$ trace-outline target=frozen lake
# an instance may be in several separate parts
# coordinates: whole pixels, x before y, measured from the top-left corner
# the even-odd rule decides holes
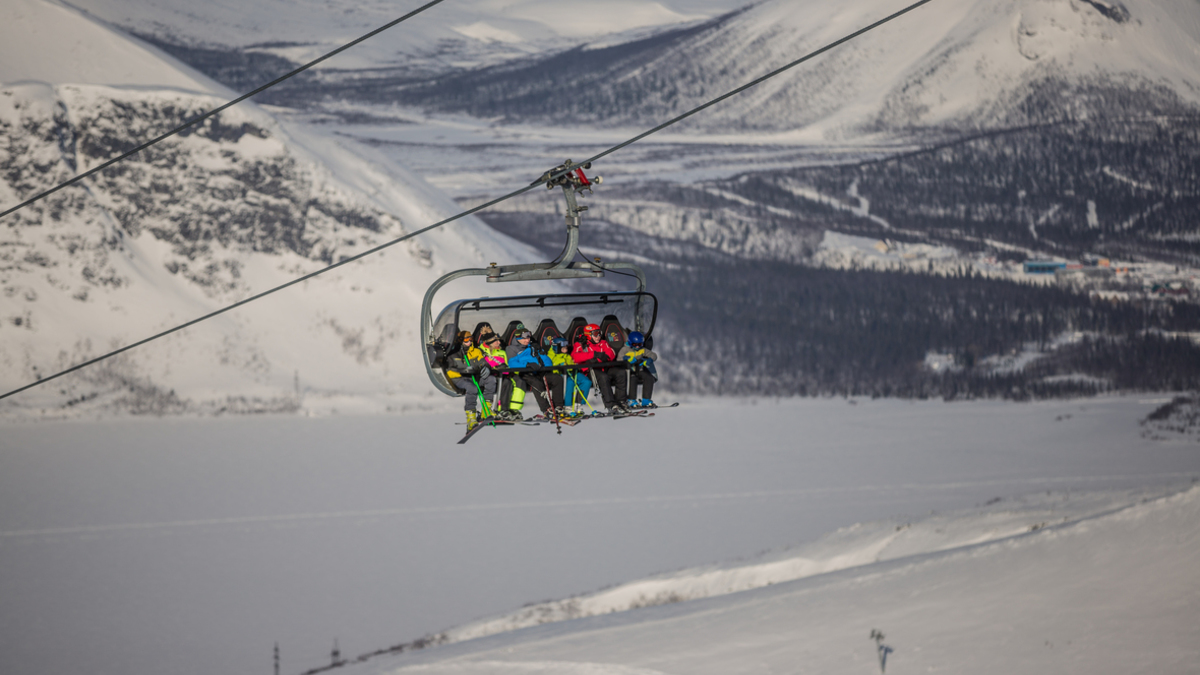
[[[1113,398],[1036,404],[818,400],[747,403],[700,401],[646,420],[591,420],[558,436],[545,427],[482,431],[468,446],[456,446],[460,413],[391,417],[173,419],[7,425],[0,437],[0,642],[8,672],[27,674],[271,673],[271,648],[278,641],[286,674],[326,664],[335,637],[348,657],[536,601],[566,596],[662,571],[734,558],[796,543],[855,522],[971,506],[990,499],[1040,491],[1187,483],[1200,473],[1200,446],[1141,439],[1137,422],[1158,404],[1151,399]]]

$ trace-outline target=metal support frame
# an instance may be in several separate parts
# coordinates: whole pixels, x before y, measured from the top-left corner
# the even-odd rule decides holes
[[[562,252],[552,262],[501,266],[492,263],[488,268],[469,268],[448,273],[437,280],[427,291],[422,302],[421,319],[422,352],[425,366],[432,382],[442,392],[452,396],[463,395],[460,391],[438,380],[434,375],[428,352],[425,346],[433,343],[437,336],[432,335],[432,305],[434,297],[441,288],[452,281],[469,276],[487,276],[487,282],[533,281],[580,278],[602,278],[606,269],[630,270],[637,279],[639,292],[644,292],[646,285],[645,274],[641,268],[631,263],[619,262],[601,264],[597,262],[572,262],[578,251],[580,216],[589,207],[578,205],[575,194],[591,187],[572,179],[574,169],[579,168],[568,160],[551,172],[566,168],[568,180],[559,179],[567,203],[566,220],[567,240]],[[635,316],[640,316],[640,298]],[[548,187],[555,187],[548,182]]]

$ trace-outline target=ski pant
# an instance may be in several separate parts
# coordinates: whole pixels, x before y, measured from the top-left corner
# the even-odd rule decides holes
[[[534,397],[542,413],[546,413],[551,405],[558,407],[563,406],[564,388],[563,377],[556,373],[549,372],[545,373],[525,373],[520,376],[527,390],[534,392]],[[546,393],[546,383],[549,383],[551,400],[547,400]]]
[[[609,368],[591,368],[590,372],[603,401],[605,407],[611,408],[615,403],[624,402],[628,387],[628,372],[622,367],[611,367]]]
[[[583,373],[577,371],[564,376],[564,384],[565,388],[564,399],[564,405],[570,406],[579,403],[586,403],[592,384],[591,380]]]
[[[519,411],[523,408],[526,391],[520,385],[516,380],[516,375],[502,378],[500,389],[499,410],[515,410]]]
[[[628,399],[638,399],[638,385],[641,384],[642,388],[642,394],[641,398],[648,399],[653,399],[653,390],[656,379],[654,375],[647,369],[637,369],[629,372]]]
[[[464,409],[470,411],[477,411],[479,400],[479,394],[481,388],[485,401],[490,401],[497,389],[497,379],[489,373],[476,377],[474,382],[470,376],[464,376],[452,379],[454,386],[465,393]]]

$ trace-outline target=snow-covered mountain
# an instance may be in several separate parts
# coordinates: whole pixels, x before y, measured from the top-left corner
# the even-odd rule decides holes
[[[826,141],[858,136],[864,132],[950,125],[984,127],[1077,115],[1160,112],[1197,104],[1200,92],[1200,5],[1162,0],[1008,0],[1004,2],[972,1],[951,3],[933,2],[688,121],[690,128],[712,134],[793,132],[776,140]],[[414,102],[506,120],[554,119],[590,126],[647,125],[680,113],[909,5],[902,0],[871,0],[849,4],[807,0],[767,0],[702,25],[623,44],[586,46],[533,65],[507,65],[439,80],[411,93]]]
[[[86,181],[6,217],[0,251],[0,388],[7,390],[236,301],[443,218],[459,209],[394,162],[346,150],[334,137],[282,125],[254,105],[243,104]],[[417,311],[425,287],[443,272],[496,259],[531,260],[533,255],[470,218],[285,292],[4,402],[5,411],[53,410],[62,406],[166,412],[346,407],[377,410],[421,404],[431,392],[418,358]],[[10,206],[232,97],[228,91],[172,59],[61,4],[45,0],[14,0],[0,31],[0,138],[0,203]]]
[[[601,8],[594,5],[571,7],[549,0],[469,0],[445,3],[427,10],[416,20],[394,28],[321,66],[326,69],[418,68],[422,70],[467,66],[533,54],[614,33],[645,31],[711,16],[714,0],[606,0]],[[147,4],[116,0],[73,0],[71,4],[95,16],[132,32],[175,45],[214,48],[276,57],[299,63],[307,61],[418,8],[422,3],[369,2],[343,3],[309,0],[261,0],[250,4],[222,1],[199,3],[175,0]]]

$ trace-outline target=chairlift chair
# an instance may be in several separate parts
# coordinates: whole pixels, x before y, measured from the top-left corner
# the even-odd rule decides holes
[[[548,189],[561,186],[567,205],[566,215],[567,239],[563,250],[552,262],[498,266],[494,262],[487,268],[462,269],[442,276],[425,293],[421,311],[421,334],[424,342],[423,357],[427,374],[436,388],[449,396],[462,396],[463,392],[453,386],[445,372],[446,357],[459,347],[453,336],[461,329],[475,330],[482,321],[503,329],[506,347],[519,322],[532,331],[540,346],[547,347],[551,338],[563,335],[559,328],[567,328],[566,334],[573,339],[583,325],[578,322],[614,324],[622,336],[626,330],[637,330],[648,336],[652,333],[657,314],[657,298],[646,290],[645,273],[636,264],[625,262],[573,261],[578,251],[580,214],[589,207],[577,204],[577,197],[601,182],[600,176],[590,179],[583,173],[591,164],[577,165],[568,160],[543,175]],[[469,276],[485,276],[488,283],[605,277],[605,270],[629,270],[637,281],[637,290],[584,293],[559,293],[461,299],[448,304],[435,318],[431,313],[435,293],[452,281]]]

